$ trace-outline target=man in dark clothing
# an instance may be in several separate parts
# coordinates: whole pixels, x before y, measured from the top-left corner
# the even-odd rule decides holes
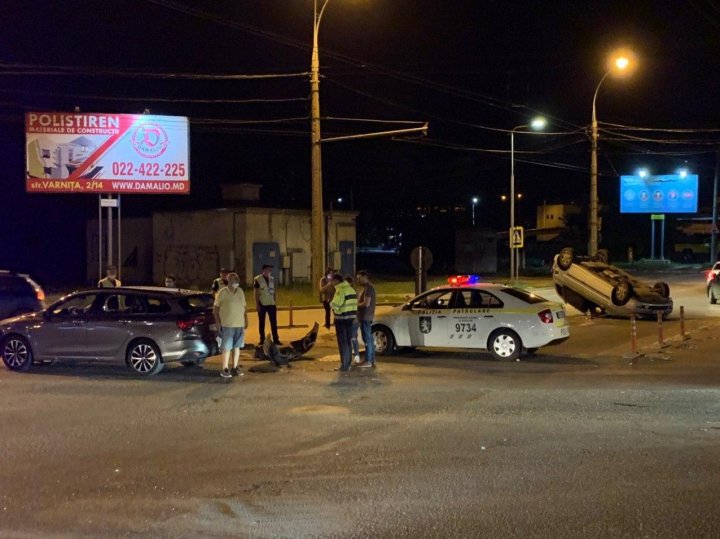
[[[375,367],[375,350],[374,341],[371,328],[375,313],[376,299],[376,294],[375,289],[370,281],[366,271],[359,271],[357,275],[357,282],[362,288],[358,296],[358,316],[362,338],[365,345],[365,361],[359,366],[363,368],[370,367]]]

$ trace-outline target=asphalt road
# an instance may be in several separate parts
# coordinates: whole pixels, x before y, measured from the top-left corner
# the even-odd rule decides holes
[[[382,359],[378,370],[359,370],[339,377],[332,333],[324,331],[309,358],[279,372],[270,372],[265,363],[244,360],[245,375],[228,383],[220,379],[218,358],[211,359],[203,369],[168,368],[155,378],[136,380],[121,367],[76,365],[36,367],[24,375],[0,369],[0,537],[719,537],[720,524],[720,358],[717,341],[720,306],[708,306],[697,276],[679,275],[669,279],[676,305],[686,305],[688,339],[681,339],[676,314],[663,325],[668,346],[657,346],[657,324],[645,321],[638,325],[640,356],[630,357],[629,322],[571,315],[572,339],[518,362],[500,363],[481,353],[420,350]],[[321,318],[319,311],[295,312],[299,325]],[[281,337],[303,333],[307,328],[285,329]]]

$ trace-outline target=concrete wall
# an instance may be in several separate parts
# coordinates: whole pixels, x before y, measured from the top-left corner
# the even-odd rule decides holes
[[[540,229],[566,228],[566,219],[569,215],[578,214],[582,211],[579,206],[564,204],[545,204],[537,207],[537,228]],[[545,234],[538,233],[537,240],[540,242],[552,241],[560,234],[556,232],[555,233]]]
[[[473,228],[456,230],[456,271],[460,274],[494,274],[498,272],[497,247],[498,236],[496,232],[486,229]]]
[[[204,290],[209,289],[221,266],[230,268],[234,267],[235,255],[233,249],[233,212],[229,210],[211,210],[211,211],[155,213],[153,217],[153,241],[154,245],[153,278],[159,284],[167,273],[175,275],[180,286]]]

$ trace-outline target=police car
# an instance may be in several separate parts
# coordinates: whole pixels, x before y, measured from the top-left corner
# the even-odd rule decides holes
[[[373,324],[372,329],[377,355],[392,354],[398,347],[432,347],[488,350],[497,360],[514,360],[524,353],[533,353],[540,347],[561,342],[569,338],[569,330],[564,307],[524,290],[500,284],[480,283],[478,276],[458,276],[448,279],[448,285],[436,287],[377,317]]]

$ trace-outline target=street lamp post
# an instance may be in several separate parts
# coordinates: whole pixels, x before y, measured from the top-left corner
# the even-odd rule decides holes
[[[517,273],[516,254],[516,250],[512,244],[513,239],[512,235],[515,227],[515,182],[514,159],[514,135],[517,130],[529,127],[535,130],[539,130],[544,128],[546,124],[545,118],[537,117],[529,124],[524,124],[514,127],[510,132],[510,160],[511,164],[510,185],[510,224],[509,235],[510,257],[510,278],[513,282]]]
[[[472,200],[472,226],[475,227],[475,209],[476,205],[478,202],[478,197],[473,197]]]
[[[311,93],[311,174],[312,178],[311,229],[311,270],[312,282],[317,283],[321,280],[323,270],[326,264],[325,255],[325,246],[323,220],[323,191],[321,153],[321,135],[319,89],[319,59],[318,36],[321,19],[329,0],[324,0],[321,8],[318,12],[318,0],[314,0],[313,23],[313,41],[311,61],[311,75],[310,79]]]
[[[630,53],[620,52],[612,57],[611,66],[606,72],[599,82],[595,90],[592,103],[591,134],[591,162],[590,166],[591,170],[590,195],[589,206],[590,205],[588,255],[593,256],[597,253],[598,247],[598,187],[597,183],[598,179],[597,160],[598,134],[598,127],[596,111],[596,100],[600,87],[607,77],[613,73],[620,73],[625,71],[631,67]]]

